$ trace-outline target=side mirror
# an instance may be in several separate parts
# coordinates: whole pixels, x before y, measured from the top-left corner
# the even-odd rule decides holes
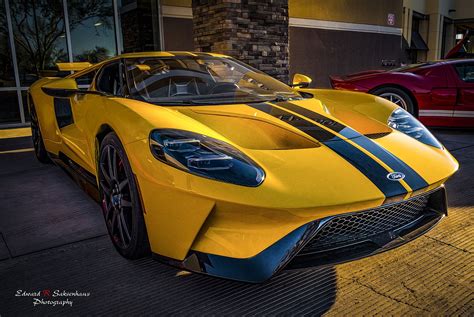
[[[289,86],[293,87],[304,88],[308,87],[312,80],[311,78],[307,76],[302,74],[297,73],[293,76],[293,80],[291,85]]]
[[[75,79],[71,78],[61,78],[63,79],[58,79],[47,83],[41,87],[44,93],[50,96],[55,97],[61,97],[65,98],[70,97],[76,94],[94,94],[103,95],[103,93],[96,91],[80,90]]]

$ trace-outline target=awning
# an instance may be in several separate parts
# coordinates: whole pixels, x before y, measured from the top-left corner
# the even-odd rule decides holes
[[[419,33],[420,32],[414,31],[412,33],[411,39],[410,50],[428,50],[427,44],[425,42]]]

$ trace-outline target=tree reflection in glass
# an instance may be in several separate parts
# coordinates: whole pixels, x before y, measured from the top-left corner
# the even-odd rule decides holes
[[[89,6],[84,6],[84,0],[67,0],[70,21],[80,21],[80,23],[71,28],[71,36],[73,56],[73,61],[88,61],[92,63],[96,63],[110,57],[116,54],[116,47],[113,11],[113,4],[112,0],[89,0]],[[84,11],[93,7],[93,11],[84,16]]]
[[[40,77],[56,75],[56,62],[68,61],[65,26],[64,21],[64,9],[61,0],[16,0],[10,2],[10,6],[15,42],[20,73],[20,81],[22,86],[28,86]],[[88,23],[88,21],[98,19],[106,21],[110,17],[111,7],[108,0],[82,0],[80,1],[68,1],[69,19],[69,26],[71,33],[75,30]],[[111,23],[105,23],[104,28],[111,28]],[[83,40],[87,42],[87,37]]]
[[[5,13],[5,4],[3,0],[0,0],[0,87],[15,87],[16,84],[14,76],[9,39],[7,25],[7,21]]]

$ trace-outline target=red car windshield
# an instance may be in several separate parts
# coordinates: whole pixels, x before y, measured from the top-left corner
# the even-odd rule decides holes
[[[393,69],[389,70],[392,72],[411,72],[420,69],[424,67],[429,66],[435,64],[432,62],[428,62],[424,63],[412,64],[408,65]]]

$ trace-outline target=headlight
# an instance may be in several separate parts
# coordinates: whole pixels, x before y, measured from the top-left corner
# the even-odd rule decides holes
[[[388,119],[387,123],[390,127],[406,134],[418,140],[423,143],[439,148],[443,148],[439,141],[431,134],[429,130],[408,112],[401,108],[396,108],[392,113]]]
[[[263,170],[254,162],[240,151],[225,142],[203,135],[187,131],[170,129],[159,129],[151,132],[150,137],[150,145],[153,155],[159,160],[167,164],[187,172],[197,175],[229,183],[246,186],[258,186],[263,182],[265,175]]]

